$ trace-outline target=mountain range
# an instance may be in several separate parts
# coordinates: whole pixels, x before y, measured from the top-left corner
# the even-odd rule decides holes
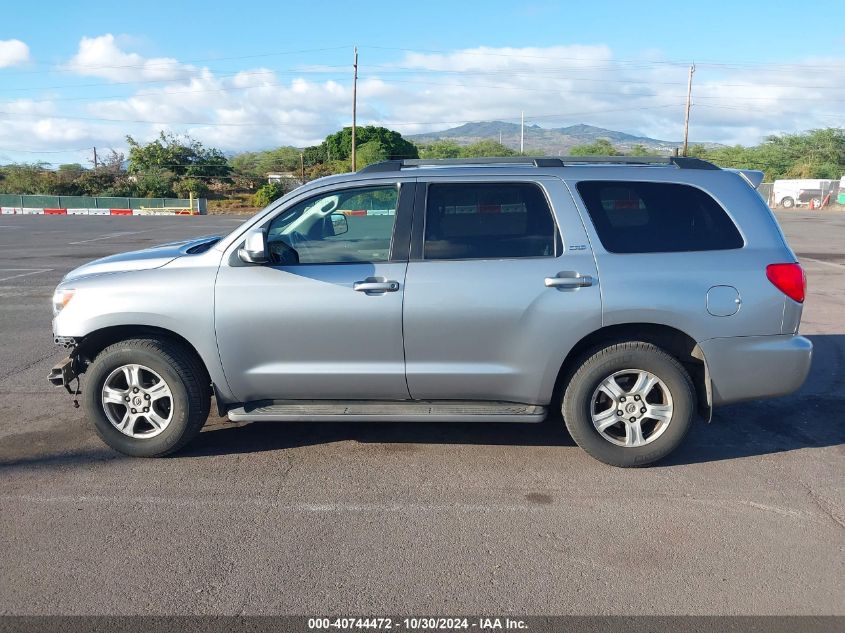
[[[593,143],[600,139],[607,139],[619,150],[628,150],[638,144],[651,150],[668,153],[683,143],[679,141],[668,141],[611,130],[582,123],[560,128],[544,128],[534,124],[525,126],[524,153],[553,155],[564,154],[574,146]],[[405,136],[407,139],[419,144],[429,143],[438,140],[450,140],[460,145],[467,145],[483,140],[496,140],[513,149],[519,150],[520,142],[520,124],[499,121],[488,121],[468,123],[445,130]],[[691,144],[701,144],[707,147],[719,147],[721,144],[691,142]]]

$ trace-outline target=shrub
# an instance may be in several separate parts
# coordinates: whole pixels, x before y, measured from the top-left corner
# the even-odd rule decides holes
[[[282,183],[273,182],[262,185],[253,196],[253,202],[256,207],[265,207],[275,200],[283,196],[286,192],[284,185]]]

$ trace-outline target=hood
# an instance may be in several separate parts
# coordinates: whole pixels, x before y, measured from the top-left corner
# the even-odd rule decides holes
[[[220,236],[207,236],[188,240],[177,241],[140,250],[117,254],[98,259],[83,265],[69,272],[62,280],[66,281],[96,274],[145,270],[161,267],[179,257],[205,251],[220,239]]]

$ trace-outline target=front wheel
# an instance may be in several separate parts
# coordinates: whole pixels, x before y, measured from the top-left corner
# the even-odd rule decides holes
[[[784,208],[792,208],[795,206],[795,202],[793,198],[791,197],[784,197],[781,201],[781,206]]]
[[[695,394],[689,375],[677,360],[653,344],[642,342],[626,342],[605,347],[594,351],[574,374],[565,391],[562,409],[566,427],[577,444],[596,459],[611,465],[623,467],[639,466],[654,462],[668,455],[680,444],[691,425],[695,409]]]
[[[115,450],[131,456],[142,457],[162,456],[180,449],[199,433],[208,416],[210,407],[210,385],[204,369],[193,355],[176,343],[157,339],[134,339],[118,342],[104,349],[95,359],[88,370],[83,390],[83,400],[87,416],[102,440]]]

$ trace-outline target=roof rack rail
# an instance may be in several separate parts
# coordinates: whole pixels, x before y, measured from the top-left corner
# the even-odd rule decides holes
[[[596,165],[600,164],[613,165],[672,165],[681,169],[719,170],[719,167],[708,161],[693,157],[659,156],[574,156],[552,157],[519,157],[493,157],[446,159],[413,159],[389,160],[371,164],[361,169],[358,173],[392,172],[411,167],[470,166],[503,165],[528,165],[536,167],[564,167],[568,165]]]
[[[702,159],[691,157],[663,156],[568,156],[560,158],[566,165],[581,164],[598,164],[647,165],[673,165],[681,169],[694,169],[717,170],[721,168],[710,162]]]
[[[558,157],[519,157],[490,157],[443,159],[413,159],[389,160],[371,164],[361,169],[358,173],[384,172],[395,171],[409,167],[438,166],[472,166],[495,165],[512,165],[516,164],[529,165],[537,167],[561,167],[565,166],[562,160]]]

